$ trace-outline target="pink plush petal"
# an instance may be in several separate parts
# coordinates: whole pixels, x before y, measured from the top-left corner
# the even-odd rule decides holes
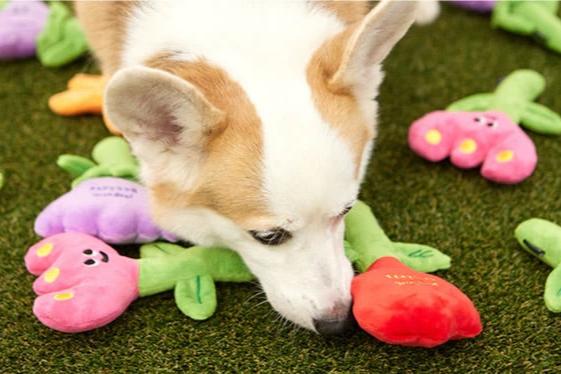
[[[485,161],[481,170],[481,174],[486,178],[495,182],[507,184],[515,184],[520,182],[529,177],[534,171],[536,167],[538,158],[535,147],[531,139],[521,130],[520,130],[492,148],[489,153]]]
[[[35,292],[40,295],[35,302],[34,311],[38,318],[48,326],[60,331],[69,332],[85,331],[109,323],[124,311],[131,302],[138,297],[139,266],[137,261],[120,255],[112,248],[98,239],[82,233],[64,233],[43,240],[31,247],[26,256],[25,261],[28,269],[39,276],[34,285]]]
[[[42,295],[34,301],[33,312],[42,323],[55,330],[63,332],[72,333],[87,331],[106,325],[114,320],[123,313],[126,309],[138,296],[134,288],[125,287],[97,280],[93,280],[74,287]]]
[[[24,259],[27,270],[34,275],[39,275],[53,264],[65,247],[64,242],[65,242],[64,235],[55,235],[42,240],[37,243],[28,249]]]
[[[435,162],[443,160],[449,156],[454,141],[455,133],[455,127],[450,125],[451,113],[444,111],[436,111],[428,114],[413,123],[409,130],[408,139],[411,149],[420,156],[428,160]]]

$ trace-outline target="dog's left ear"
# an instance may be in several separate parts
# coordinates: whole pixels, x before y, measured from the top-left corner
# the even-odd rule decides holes
[[[328,84],[335,90],[352,86],[363,81],[368,75],[368,70],[385,59],[393,47],[405,34],[416,18],[418,5],[416,1],[382,0],[374,9],[370,11],[358,25],[352,26],[351,33],[347,40],[338,68]]]

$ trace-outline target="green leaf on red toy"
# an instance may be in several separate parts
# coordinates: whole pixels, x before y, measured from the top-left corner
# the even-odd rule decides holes
[[[386,343],[408,346],[434,347],[451,340],[476,337],[482,330],[479,314],[471,300],[456,287],[439,277],[412,270],[393,257],[381,257],[366,272],[355,277],[352,283],[353,313],[360,327],[373,336]]]

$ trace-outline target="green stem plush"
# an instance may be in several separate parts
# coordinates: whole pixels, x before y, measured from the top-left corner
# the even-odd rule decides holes
[[[38,276],[33,288],[38,295],[34,305],[34,312],[40,321],[52,328],[66,332],[77,332],[90,330],[104,325],[116,319],[137,298],[173,290],[178,308],[186,315],[197,320],[207,319],[214,314],[217,304],[215,282],[247,282],[254,278],[238,255],[230,249],[193,247],[187,249],[173,244],[158,243],[141,246],[139,261],[121,256],[112,248],[97,238],[75,232],[67,232],[45,238],[28,250],[25,260],[28,270]],[[368,206],[361,202],[357,202],[346,218],[346,250],[350,259],[362,273],[381,257],[394,257],[416,270],[429,271],[449,268],[450,258],[431,247],[421,245],[392,242],[384,233]]]
[[[492,25],[497,28],[501,28],[507,31],[523,35],[535,37],[547,47],[556,52],[561,54],[561,20],[557,16],[559,5],[559,1],[511,0],[500,0],[495,6],[492,18]]]
[[[561,116],[544,106],[533,102],[545,89],[545,78],[534,70],[517,70],[508,75],[497,87],[495,91],[490,93],[483,93],[472,95],[452,103],[447,109],[451,111],[465,111],[469,112],[498,111],[507,114],[511,120],[537,133],[548,135],[561,135]]]
[[[216,310],[217,304],[215,282],[248,282],[254,277],[239,256],[231,250],[220,248],[214,248],[192,247],[188,249],[172,244],[164,243],[142,245],[140,252],[139,297],[148,296],[173,289],[176,303],[179,309],[186,315],[196,320],[203,320],[212,316]]]
[[[390,256],[396,258],[406,265],[418,271],[429,272],[450,268],[450,258],[434,248],[425,245],[408,243],[394,242],[387,237],[368,205],[361,201],[357,201],[345,219],[346,228],[345,233],[345,244],[346,254],[359,272],[365,272],[378,258]]]
[[[48,19],[44,28],[37,38],[37,56],[42,65],[48,67],[59,67],[68,64],[86,53],[89,48],[84,34],[78,21],[67,6],[61,2],[57,1],[50,2]]]
[[[532,218],[521,223],[515,230],[515,236],[519,243],[525,250],[553,268],[546,281],[544,295],[545,304],[550,311],[555,312],[561,312],[561,227],[549,221],[537,218]]]
[[[75,155],[70,155],[66,154],[58,157],[57,164],[75,178],[72,182],[72,186],[74,187],[84,180],[101,177],[117,177],[135,181],[139,172],[139,166],[137,161],[131,152],[129,144],[123,139],[119,137],[109,137],[102,140],[95,145],[92,152],[92,157],[93,161],[87,158]]]

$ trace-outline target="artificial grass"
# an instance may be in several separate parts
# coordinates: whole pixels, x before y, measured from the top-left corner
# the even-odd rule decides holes
[[[532,68],[544,74],[549,84],[540,102],[561,113],[561,57],[539,47],[529,40],[490,29],[488,18],[448,7],[436,23],[424,28],[415,27],[393,52],[385,65],[387,76],[381,94],[379,137],[361,195],[373,208],[389,236],[402,241],[425,243],[439,248],[453,258],[452,269],[439,274],[460,287],[474,300],[482,315],[485,332],[477,339],[451,343],[433,350],[403,348],[381,344],[361,331],[350,338],[325,339],[307,331],[283,326],[268,304],[260,304],[255,285],[218,285],[219,311],[207,322],[195,322],[183,316],[175,306],[171,293],[138,300],[117,322],[96,331],[72,336],[54,332],[41,325],[31,312],[34,295],[30,287],[34,278],[24,269],[23,258],[26,248],[38,240],[32,229],[35,216],[47,204],[69,188],[70,178],[54,164],[60,153],[88,154],[95,143],[107,134],[98,117],[63,119],[50,113],[46,104],[50,95],[64,88],[67,80],[76,72],[96,69],[89,59],[59,70],[47,70],[34,61],[0,63],[0,167],[5,170],[6,182],[0,193],[0,371],[5,373],[28,372],[170,372],[174,371],[349,372],[557,372],[561,370],[561,316],[548,312],[542,301],[543,286],[550,269],[520,249],[512,234],[516,224],[534,215],[561,223],[561,139],[533,135],[540,158],[535,176],[515,187],[493,185],[480,177],[476,171],[460,171],[447,163],[429,164],[413,154],[406,145],[406,133],[411,121],[423,114],[472,93],[492,90],[497,80],[518,68]]]

